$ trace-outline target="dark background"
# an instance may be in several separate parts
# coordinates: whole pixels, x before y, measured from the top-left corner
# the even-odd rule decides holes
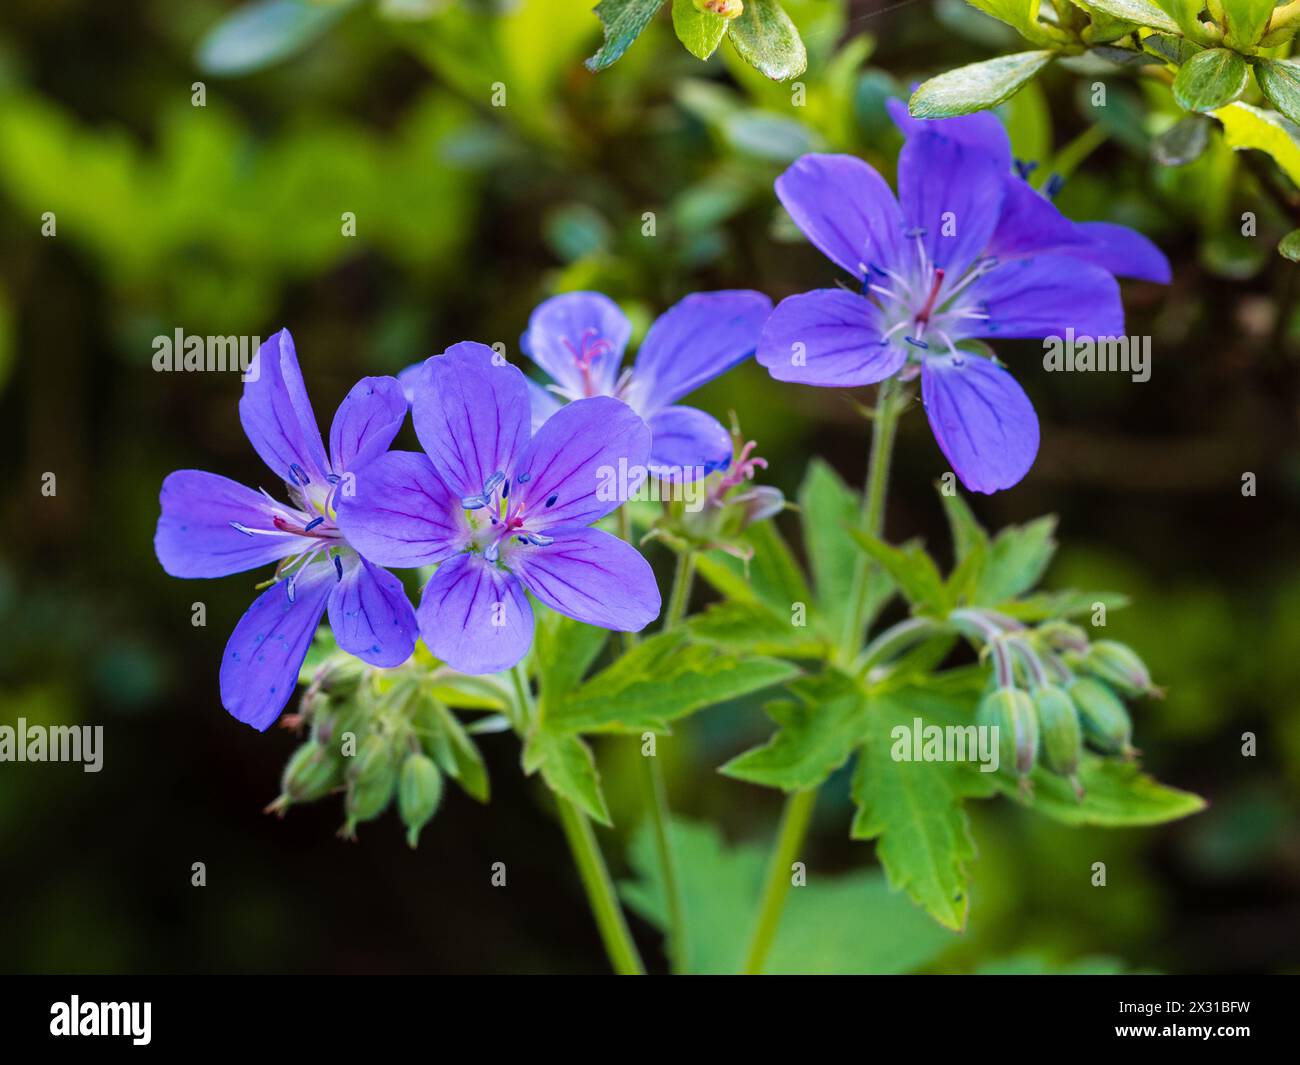
[[[617,66],[595,78],[580,67],[600,36],[586,3],[533,0],[512,18],[474,17],[455,7],[427,22],[393,23],[364,3],[303,52],[249,77],[223,79],[199,72],[193,51],[227,4],[9,0],[0,19],[0,448],[6,460],[0,511],[0,722],[103,724],[106,766],[0,764],[0,968],[18,972],[603,971],[604,961],[559,831],[511,736],[485,737],[494,798],[483,808],[454,790],[412,853],[394,816],[363,826],[359,843],[338,842],[336,802],[264,817],[293,740],[278,729],[260,736],[222,711],[215,682],[222,646],[261,575],[192,583],[166,578],[151,552],[159,483],[171,469],[194,466],[260,485],[268,478],[238,426],[236,375],[153,373],[154,335],[292,332],[321,422],[361,374],[396,371],[463,338],[516,343],[533,305],[560,288],[598,287],[623,302],[642,326],[684,293],[705,288],[758,287],[776,298],[833,281],[831,267],[783,227],[770,184],[791,156],[812,146],[859,152],[889,173],[898,145],[880,103],[923,75],[1012,47],[997,25],[957,5],[792,2],[811,51],[807,109],[722,54],[705,66],[679,48],[663,15]],[[1136,831],[1070,830],[1002,802],[978,805],[971,927],[933,968],[956,972],[1021,955],[1060,961],[1105,954],[1130,967],[1181,972],[1293,972],[1300,963],[1300,606],[1296,271],[1271,250],[1289,224],[1217,139],[1202,160],[1174,171],[1150,161],[1149,138],[1172,119],[1167,102],[1117,77],[1102,114],[1087,106],[1088,78],[1055,69],[1007,114],[1018,146],[1060,147],[1103,131],[1057,201],[1070,215],[1138,224],[1174,262],[1173,287],[1125,284],[1130,333],[1153,336],[1152,380],[1043,373],[1037,344],[1000,347],[1042,417],[1043,452],[1021,486],[974,505],[990,527],[1055,511],[1063,544],[1048,585],[1117,588],[1134,598],[1109,631],[1140,648],[1169,697],[1136,708],[1136,740],[1159,779],[1207,796],[1210,810],[1183,823]],[[696,397],[719,416],[733,409],[772,465],[766,476],[792,496],[811,455],[822,454],[855,483],[865,472],[866,428],[842,392],[783,387],[749,364]],[[766,841],[781,799],[711,771],[770,730],[755,702],[709,711],[682,729],[665,755],[675,809],[718,822],[731,840]],[[946,467],[918,408],[903,421],[887,522],[891,539],[920,534],[946,559],[948,541],[932,482]],[[811,863],[841,870],[873,863],[871,846],[849,842],[847,782],[834,780],[820,799]],[[635,788],[611,744],[598,751],[618,830],[600,835],[617,873],[636,807]],[[828,75],[836,46],[862,33],[875,39],[869,60]],[[1105,859],[1110,886],[1090,888],[1087,867]],[[488,886],[493,861],[508,863],[509,887]],[[339,236],[339,214],[357,212],[358,237]],[[1259,236],[1240,236],[1240,212],[1257,212]],[[634,921],[648,956],[659,963],[653,932]],[[1258,757],[1240,755],[1242,732],[1258,734]],[[42,212],[56,212],[58,237],[41,237]],[[189,886],[194,861],[206,863],[208,887]],[[658,235],[642,237],[642,212],[656,211]],[[207,107],[191,107],[192,83],[206,82]],[[207,603],[207,627],[190,626],[195,601]],[[57,473],[57,496],[40,495],[44,472]],[[1258,495],[1242,496],[1242,473],[1257,475]],[[498,79],[511,102],[489,106]]]

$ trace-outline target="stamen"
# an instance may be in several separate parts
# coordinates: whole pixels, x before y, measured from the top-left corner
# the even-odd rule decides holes
[[[324,516],[320,516],[307,523],[304,527],[304,531],[309,532],[322,524],[325,520]]]
[[[502,494],[502,498],[508,498],[509,494],[510,484],[508,479],[503,483]]]
[[[241,523],[234,521],[230,521],[229,525],[236,530],[248,536],[252,537],[256,535],[254,531]]]
[[[920,339],[910,336],[905,336],[904,340],[908,343],[922,350],[929,350],[929,344]]]
[[[290,576],[286,583],[286,590],[289,603],[294,603],[296,599],[296,582],[298,574],[300,570]]]
[[[289,468],[296,484],[301,487],[309,485],[310,481],[300,465],[296,463],[292,463]]]
[[[505,474],[501,471],[496,471],[486,481],[483,488],[482,495],[485,497],[489,496],[495,489],[505,481]]]
[[[548,508],[552,507],[556,502],[558,498],[558,494],[553,494],[549,496],[545,503],[545,507]]]
[[[936,268],[934,272],[932,286],[926,301],[916,318],[917,323],[924,323],[928,321],[936,303],[945,275],[944,268]]]
[[[521,473],[516,478],[517,482],[521,484],[526,483],[531,480],[531,473]]]
[[[484,557],[486,561],[495,562],[499,559],[499,541],[494,541],[488,545],[484,551]]]
[[[538,533],[528,533],[524,538],[526,542],[535,546],[548,546],[554,543],[554,538]]]
[[[335,580],[341,581],[343,577],[343,569],[340,555],[335,555],[333,559],[337,575]]]
[[[473,510],[480,509],[488,505],[488,501],[485,495],[480,494],[470,496],[462,497],[460,501],[463,509],[468,510]]]

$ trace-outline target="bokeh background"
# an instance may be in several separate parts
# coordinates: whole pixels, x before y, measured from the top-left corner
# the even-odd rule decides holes
[[[257,485],[268,478],[237,424],[235,374],[156,374],[149,364],[155,335],[294,333],[318,415],[325,419],[359,375],[396,371],[463,338],[517,345],[531,307],[557,290],[592,286],[615,296],[642,325],[690,290],[754,286],[776,297],[832,282],[830,266],[792,232],[770,189],[784,164],[810,148],[855,151],[891,173],[899,142],[882,104],[928,74],[1016,47],[1003,27],[955,1],[791,0],[811,55],[804,106],[723,51],[703,65],[675,42],[664,13],[615,67],[595,77],[580,66],[601,38],[586,0],[524,0],[501,14],[472,3],[355,3],[294,55],[247,76],[218,77],[200,68],[195,50],[232,5],[209,0],[7,0],[0,15],[0,626],[0,723],[103,724],[106,767],[0,764],[0,969],[17,972],[600,972],[606,967],[560,832],[536,783],[523,778],[512,736],[485,737],[494,800],[483,808],[454,789],[412,853],[394,816],[363,826],[359,843],[336,841],[337,803],[295,809],[285,821],[262,815],[294,739],[279,729],[260,736],[223,712],[215,683],[222,647],[257,577],[186,583],[165,577],[151,552],[159,483],[170,470],[193,465]],[[1153,336],[1152,380],[1044,373],[1036,344],[1001,347],[1043,419],[1043,448],[1036,467],[1018,488],[974,504],[991,527],[1055,511],[1063,543],[1048,584],[1122,589],[1134,605],[1110,618],[1110,634],[1140,648],[1169,697],[1137,707],[1137,741],[1156,776],[1209,798],[1207,812],[1175,825],[1134,831],[1070,830],[1001,801],[973,806],[977,847],[970,926],[927,965],[935,971],[1090,964],[1174,972],[1282,972],[1300,968],[1300,572],[1297,270],[1272,250],[1291,224],[1216,136],[1198,161],[1173,169],[1153,161],[1150,143],[1175,117],[1157,93],[1110,71],[1105,108],[1090,104],[1092,76],[1056,68],[1003,109],[1018,154],[1068,177],[1057,202],[1070,215],[1138,225],[1174,262],[1172,287],[1125,284],[1130,333]],[[865,470],[866,427],[845,393],[781,386],[749,364],[697,396],[715,414],[735,410],[789,496],[815,453],[856,483]],[[713,768],[770,730],[753,701],[704,712],[664,749],[674,807],[744,844],[767,842],[781,796],[718,777]],[[891,538],[923,535],[944,559],[949,545],[932,481],[946,468],[918,409],[904,420],[887,521]],[[817,870],[871,866],[872,847],[849,842],[847,781],[833,780],[821,796],[809,862]],[[620,875],[638,804],[622,750],[598,748],[618,829],[600,836]],[[647,957],[661,965],[655,933],[634,918]],[[508,862],[509,888],[488,886],[491,862]],[[1110,886],[1091,888],[1087,867],[1106,860]],[[356,212],[357,237],[340,236],[341,212]],[[1241,212],[1256,212],[1258,236],[1241,236]],[[208,887],[190,887],[194,861],[207,864]],[[193,602],[207,603],[207,627],[190,626]],[[1244,731],[1258,735],[1257,757],[1241,756]],[[44,472],[57,473],[57,496],[40,495]],[[57,215],[57,237],[40,234],[45,211]]]

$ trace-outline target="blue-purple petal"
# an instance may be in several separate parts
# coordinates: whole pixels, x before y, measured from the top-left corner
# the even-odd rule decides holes
[[[900,346],[881,342],[880,311],[869,299],[840,289],[823,289],[788,297],[779,303],[763,328],[756,358],[776,380],[824,386],[851,387],[876,383],[899,371],[907,356]]]
[[[610,397],[592,397],[565,405],[545,423],[513,466],[512,502],[522,504],[527,529],[540,532],[553,526],[586,525],[615,510],[642,482],[650,454],[651,432],[642,419],[626,404]]]
[[[992,111],[983,111],[968,115],[942,119],[918,119],[910,116],[905,100],[891,99],[885,103],[888,111],[901,132],[908,138],[928,132],[935,133],[989,154],[995,161],[1001,172],[1009,172],[1012,167],[1012,153],[1009,138],[1001,122]]]
[[[421,635],[432,654],[460,672],[471,674],[495,673],[510,668],[522,658],[531,644],[534,623],[531,605],[518,578],[484,559],[483,554],[458,554],[442,564],[426,586],[417,613]]]
[[[772,301],[762,293],[746,290],[731,290],[689,294],[653,322],[639,351],[633,368],[636,393],[635,407],[646,418],[734,367],[754,353],[763,323],[772,311]]]
[[[798,159],[776,181],[776,194],[799,228],[823,254],[860,281],[865,275],[865,266],[874,265],[894,269],[912,262],[903,238],[904,222],[897,202],[887,183],[870,165],[857,157],[839,154],[809,154]]]
[[[220,577],[258,567],[288,556],[300,549],[301,538],[275,530],[268,500],[260,493],[222,476],[197,470],[179,470],[165,478],[160,494],[161,510],[154,541],[156,555],[168,575],[184,578],[205,578]],[[239,531],[232,523],[242,526],[249,532]]]
[[[1009,174],[1004,178],[1004,196],[1000,218],[987,249],[988,254],[1004,259],[1017,258],[1057,251],[1063,254],[1072,254],[1090,244],[1089,238],[1048,199],[1022,178]]]
[[[494,357],[493,350],[482,344],[464,341],[447,349],[445,353],[427,360],[423,376],[417,382],[413,411],[414,429],[438,474],[458,499],[479,494],[493,473],[508,471],[512,461],[528,441],[530,433],[530,403],[524,376],[518,368]]]
[[[670,470],[675,472],[656,474],[671,480],[692,480],[728,466],[732,458],[733,442],[727,429],[711,415],[695,408],[679,405],[662,410],[647,420],[652,436],[650,467],[655,470]]]
[[[1090,243],[1079,252],[1072,249],[1066,252],[1099,266],[1118,276],[1167,284],[1171,281],[1171,269],[1168,259],[1151,240],[1136,231],[1121,225],[1105,222],[1076,222],[1076,228]]]
[[[908,229],[922,231],[921,240],[930,264],[944,269],[953,281],[986,249],[997,226],[1004,194],[1005,174],[994,156],[974,146],[925,130],[908,139],[899,155],[898,174],[899,201]]]
[[[401,383],[394,377],[378,376],[364,378],[354,386],[337,409],[330,431],[330,459],[335,474],[354,471],[386,451],[403,424],[408,406]]]
[[[281,580],[264,591],[239,620],[226,646],[220,670],[219,683],[223,706],[236,718],[263,732],[274,722],[295,689],[300,670],[337,577],[333,563],[322,560],[309,564],[297,577],[293,598],[288,595],[287,580]]]
[[[338,527],[353,548],[370,561],[386,567],[411,568],[438,563],[463,548],[469,542],[469,530],[460,501],[440,479],[427,455],[393,450],[372,461],[350,479],[352,494],[342,491],[336,497]]]
[[[563,405],[554,393],[529,378],[527,382],[530,402],[531,426],[534,433]]]
[[[584,623],[618,631],[639,631],[658,616],[662,601],[652,569],[637,550],[619,538],[594,528],[552,529],[553,543],[544,546],[512,545],[505,560],[529,591],[540,601],[557,612]]]
[[[631,333],[631,326],[624,314],[610,298],[598,292],[571,292],[550,298],[535,308],[520,342],[524,352],[560,386],[576,398],[587,395],[612,393],[616,381],[623,353]],[[597,352],[590,360],[590,380],[584,379],[577,360],[584,349]]]
[[[977,337],[1038,338],[1061,335],[1072,329],[1077,336],[1103,337],[1124,335],[1124,317],[1118,282],[1103,268],[1063,255],[1044,255],[1002,263],[971,285],[964,296],[963,305],[977,307],[988,319],[969,318],[953,337]]]
[[[239,405],[240,419],[248,439],[268,467],[284,481],[301,485],[304,478],[322,485],[329,470],[320,432],[305,388],[292,338],[287,329],[282,329],[262,344],[249,369]]]
[[[417,624],[414,610],[406,596],[402,583],[396,576],[352,553],[350,558],[342,564],[342,576],[336,580],[328,599],[328,611],[331,628],[340,648],[375,666],[390,668],[403,664],[413,652],[417,636]]]
[[[922,364],[922,398],[935,439],[961,482],[969,490],[988,494],[1018,484],[1032,466],[1039,446],[1039,424],[1030,400],[1013,377],[990,360],[973,355],[927,357]]]

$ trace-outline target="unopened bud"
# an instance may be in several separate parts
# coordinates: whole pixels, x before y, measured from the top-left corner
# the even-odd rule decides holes
[[[432,759],[421,753],[411,753],[405,760],[402,766],[398,791],[399,814],[407,829],[407,842],[413,850],[417,845],[419,834],[424,825],[434,816],[442,798],[443,790],[442,776]]]
[[[1104,753],[1131,756],[1135,753],[1131,745],[1131,722],[1124,704],[1104,682],[1090,677],[1080,677],[1071,684],[1068,691],[1078,710],[1084,735],[1091,746]]]
[[[1105,640],[1093,643],[1083,661],[1083,668],[1087,671],[1121,692],[1132,697],[1160,693],[1153,684],[1148,669],[1134,651],[1126,645],[1113,641]]]
[[[1037,687],[1032,694],[1043,746],[1044,761],[1051,771],[1069,779],[1077,794],[1082,795],[1082,788],[1076,776],[1082,749],[1082,733],[1077,710],[1068,693],[1059,687],[1050,684]]]
[[[997,727],[1001,763],[1013,768],[1016,774],[1025,779],[1032,771],[1037,758],[1038,730],[1033,700],[1026,692],[1016,688],[1002,687],[982,698],[977,713],[977,721],[986,727]]]
[[[310,741],[297,748],[287,763],[282,774],[281,795],[267,807],[267,812],[281,813],[292,804],[314,801],[326,795],[339,779],[340,764],[323,745],[314,741]]]

